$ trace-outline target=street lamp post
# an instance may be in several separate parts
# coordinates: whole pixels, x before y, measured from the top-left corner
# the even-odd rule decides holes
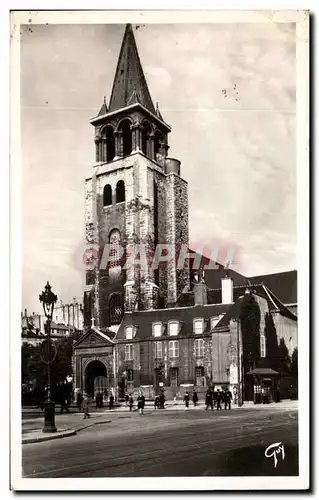
[[[47,360],[44,360],[47,365],[48,369],[47,397],[44,406],[45,417],[44,420],[44,426],[42,432],[46,433],[53,432],[57,431],[55,424],[55,407],[54,402],[51,398],[51,365],[54,359],[51,355],[52,349],[50,333],[51,329],[51,323],[53,315],[54,306],[57,300],[57,296],[51,291],[51,287],[48,281],[45,287],[45,289],[39,297],[39,299],[43,306],[44,313],[47,319],[46,326],[47,324],[47,337],[46,341],[47,347]]]
[[[241,361],[240,344],[239,319],[237,319],[237,370],[237,381],[238,379],[237,388],[237,393],[238,407],[242,407],[242,396],[241,375]]]

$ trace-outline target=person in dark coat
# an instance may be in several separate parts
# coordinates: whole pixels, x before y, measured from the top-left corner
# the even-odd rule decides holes
[[[216,393],[215,391],[214,398],[216,402],[216,406],[217,404],[216,410],[222,410],[221,404],[222,400],[222,394],[220,390],[219,388]]]
[[[198,396],[196,390],[194,389],[192,397],[193,403],[195,408],[197,406],[198,398]]]
[[[129,396],[127,392],[125,395],[125,399],[124,397],[125,401],[125,405],[127,408],[129,401]]]
[[[138,409],[140,414],[143,414],[145,403],[145,399],[144,395],[140,392],[138,398],[137,397]]]
[[[82,404],[83,400],[83,396],[81,391],[80,390],[77,394],[77,398],[76,403],[79,410],[81,409]]]
[[[159,397],[159,404],[160,402],[159,407],[160,409],[164,409],[165,399],[164,392],[162,391]]]
[[[187,391],[184,396],[185,407],[188,408],[189,406],[189,398],[190,400],[189,395],[189,394]]]
[[[99,400],[99,393],[96,393],[95,401],[96,407],[96,409],[99,408],[100,403]]]
[[[111,410],[113,409],[114,401],[114,397],[112,393],[111,392],[109,399],[109,409]]]
[[[232,393],[227,389],[224,394],[224,408],[225,410],[229,409],[230,411],[231,407]]]
[[[63,413],[64,410],[66,410],[66,412],[69,412],[68,404],[67,399],[68,397],[67,390],[66,386],[62,385],[60,388],[60,390],[58,392],[58,399],[60,399],[61,408],[60,413]]]
[[[133,408],[134,402],[132,394],[129,395],[129,401],[128,399],[129,405],[130,412],[131,412]]]
[[[155,396],[154,404],[154,408],[157,409],[159,408],[160,404],[160,399],[158,395]]]
[[[213,409],[213,393],[211,389],[212,388],[209,388],[206,393],[205,397],[206,411],[210,407],[212,411]]]

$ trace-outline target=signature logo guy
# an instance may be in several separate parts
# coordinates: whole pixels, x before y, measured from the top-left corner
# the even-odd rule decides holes
[[[269,446],[268,447],[265,451],[265,458],[269,458],[273,457],[274,461],[274,467],[276,468],[278,463],[278,459],[277,456],[281,454],[281,457],[283,461],[285,459],[285,455],[284,446],[281,441],[277,443],[274,443]]]

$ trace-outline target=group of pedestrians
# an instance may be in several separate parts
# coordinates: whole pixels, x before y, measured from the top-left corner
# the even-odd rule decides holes
[[[222,410],[222,403],[226,411],[231,409],[232,394],[229,389],[225,390],[216,389],[213,387],[209,387],[205,396],[206,411],[210,408],[212,411],[216,406],[216,410]],[[79,392],[77,395],[77,404],[78,408],[83,410],[84,416],[85,419],[90,417],[89,410],[89,399],[87,394]],[[191,399],[195,408],[197,406],[199,398],[195,388],[191,395],[188,391],[185,393],[184,398],[185,407],[188,409]],[[155,396],[154,405],[155,409],[165,409],[165,399],[164,392],[159,393],[161,394]],[[137,407],[139,414],[143,414],[145,406],[145,398],[142,392],[140,391],[136,401],[137,401]],[[129,407],[130,412],[133,411],[134,405],[134,399],[132,394],[125,393],[125,407]],[[96,397],[96,408],[103,408],[103,398],[99,393]],[[112,410],[114,406],[114,397],[112,392],[109,397],[109,409]]]
[[[163,390],[160,394],[155,396],[154,404],[154,408],[157,409],[164,409],[165,407],[165,398]]]
[[[198,396],[196,390],[193,390],[192,397],[192,399],[194,407],[196,407],[198,402]],[[189,395],[188,391],[187,391],[184,396],[185,407],[188,408],[189,406],[190,399],[190,395]]]
[[[222,404],[224,404],[224,410],[230,410],[231,408],[232,394],[229,389],[220,391],[220,389],[214,390],[214,387],[210,387],[207,391],[205,397],[206,410],[208,410],[210,407],[212,411],[216,405],[216,410],[222,410]]]

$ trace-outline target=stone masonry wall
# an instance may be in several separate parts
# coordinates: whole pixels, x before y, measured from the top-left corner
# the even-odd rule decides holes
[[[175,174],[169,174],[166,178],[166,235],[167,243],[171,245],[175,248],[175,258],[170,261],[167,266],[167,278],[168,288],[167,297],[168,303],[175,303],[185,286],[189,284],[189,271],[188,267],[181,269],[176,269],[177,260],[180,253],[181,245],[183,244],[188,246],[189,235],[188,234],[188,204],[187,183],[182,178]]]

